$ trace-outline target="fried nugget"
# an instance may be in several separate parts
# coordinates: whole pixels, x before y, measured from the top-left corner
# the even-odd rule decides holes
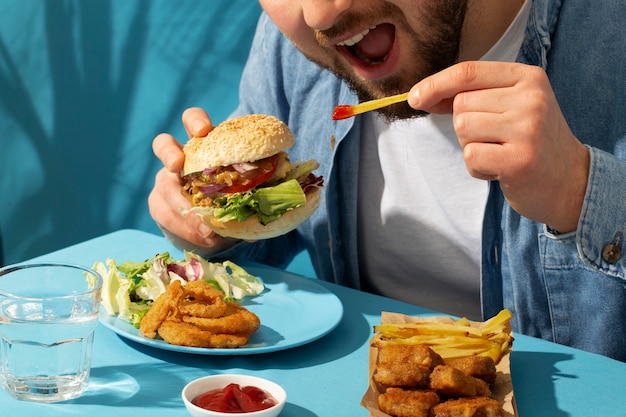
[[[378,351],[377,362],[373,376],[375,382],[385,387],[422,388],[427,388],[428,386],[430,372],[436,366],[443,363],[442,358],[425,345],[395,344],[377,343]]]
[[[449,365],[440,365],[433,370],[430,376],[430,387],[442,396],[450,398],[483,396],[487,397],[491,397],[491,392],[487,383],[483,380],[472,377]]]
[[[382,363],[377,365],[376,370],[372,376],[375,382],[385,387],[422,388],[428,388],[430,371],[428,368],[418,366],[411,363],[398,363],[396,364]]]
[[[381,342],[376,344],[378,348],[378,363],[396,363],[405,364],[409,363],[432,370],[435,366],[444,364],[443,358],[426,345],[422,344],[393,344]]]
[[[481,379],[489,384],[495,383],[496,375],[496,366],[494,360],[488,356],[482,356],[474,355],[466,357],[447,359],[445,363],[461,371],[470,376]]]
[[[441,401],[439,397],[434,391],[412,390],[406,390],[398,388],[390,388],[384,393],[379,396],[379,406],[380,410],[390,415],[398,417],[428,417],[430,408]]]
[[[476,397],[472,398],[463,398],[447,401],[436,405],[431,408],[430,417],[504,417],[504,411],[501,404],[497,401],[493,399],[485,397]]]

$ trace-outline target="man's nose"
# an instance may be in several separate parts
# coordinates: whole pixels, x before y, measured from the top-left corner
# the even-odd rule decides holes
[[[340,15],[352,6],[353,0],[302,0],[301,5],[305,22],[310,27],[317,30],[325,30],[333,26]]]

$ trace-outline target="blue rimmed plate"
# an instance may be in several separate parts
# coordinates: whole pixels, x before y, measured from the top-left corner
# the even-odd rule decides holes
[[[279,351],[303,345],[319,339],[334,329],[339,323],[343,315],[343,305],[336,295],[313,279],[305,278],[271,268],[245,266],[246,270],[262,279],[266,288],[261,295],[245,300],[243,305],[258,316],[261,322],[261,328],[251,336],[248,344],[236,349],[220,349],[191,347],[172,345],[159,338],[151,339],[142,336],[134,326],[114,316],[110,316],[102,308],[99,319],[102,324],[124,338],[146,345],[171,351],[207,355],[248,355]]]

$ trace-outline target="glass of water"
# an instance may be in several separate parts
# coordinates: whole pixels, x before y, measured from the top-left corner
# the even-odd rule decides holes
[[[102,277],[92,269],[77,265],[58,263],[31,263],[9,266],[0,269],[0,378],[3,388],[14,397],[23,400],[42,402],[56,402],[78,397],[87,387],[91,365],[91,356],[94,333],[97,325],[102,283]]]

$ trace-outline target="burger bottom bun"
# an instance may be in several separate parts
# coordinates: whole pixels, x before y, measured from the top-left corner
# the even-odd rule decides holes
[[[283,214],[280,218],[265,225],[260,223],[257,216],[252,216],[242,222],[236,220],[232,220],[227,222],[221,222],[211,215],[205,215],[201,216],[204,223],[208,225],[215,233],[223,237],[234,238],[244,240],[259,240],[273,238],[288,233],[310,217],[319,205],[321,192],[319,187],[306,194],[306,202],[304,205],[288,211]]]

